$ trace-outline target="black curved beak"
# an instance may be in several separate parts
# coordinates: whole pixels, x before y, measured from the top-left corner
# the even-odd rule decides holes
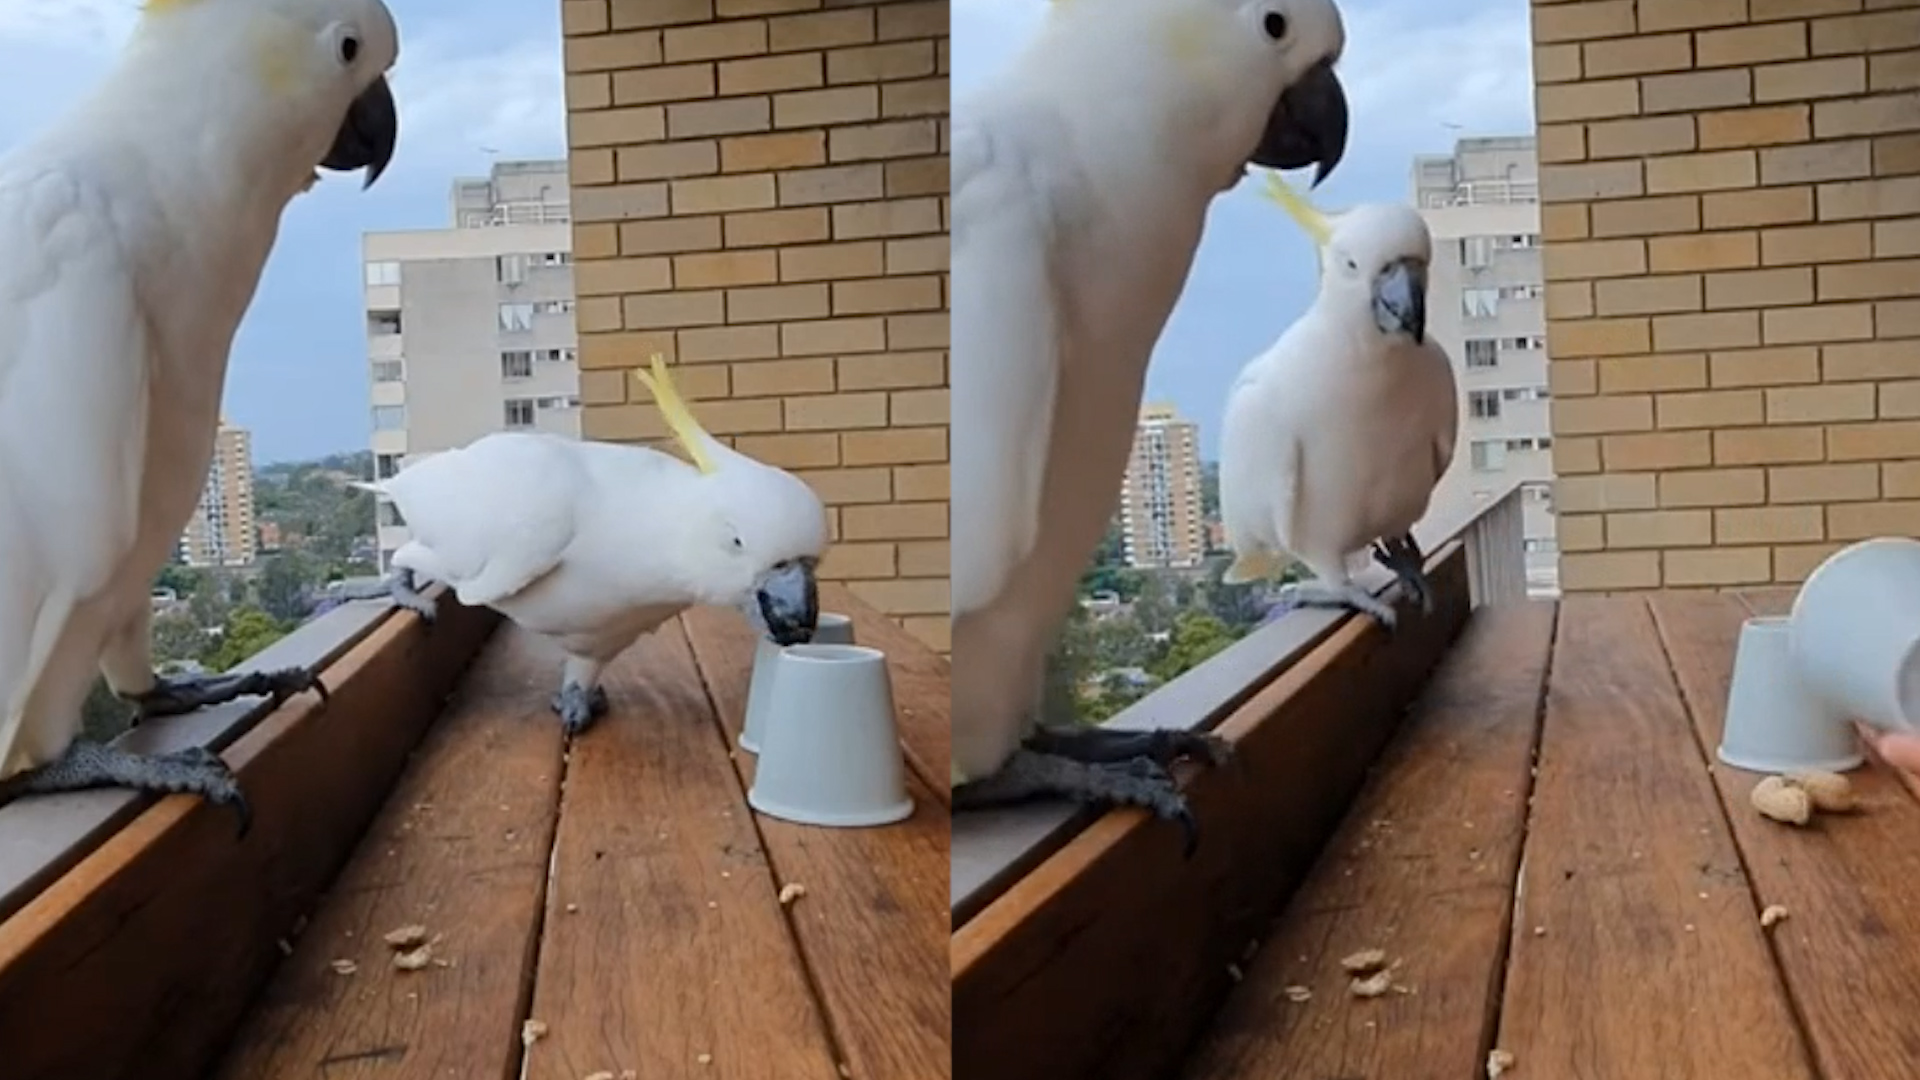
[[[1272,169],[1289,170],[1318,165],[1311,186],[1317,187],[1335,168],[1343,156],[1347,140],[1349,118],[1347,98],[1329,58],[1311,68],[1281,95],[1270,115],[1263,135],[1249,163]]]
[[[319,165],[331,171],[348,172],[363,168],[367,170],[363,188],[369,188],[377,180],[391,160],[397,140],[397,110],[385,75],[379,77],[353,101],[330,149]]]
[[[1402,259],[1391,263],[1375,280],[1373,291],[1373,305],[1376,322],[1383,333],[1406,333],[1417,344],[1423,344],[1426,325],[1426,268],[1416,260]]]
[[[815,630],[819,613],[817,585],[812,560],[801,559],[776,566],[761,579],[756,588],[755,603],[768,635],[775,644],[783,646],[809,643]]]

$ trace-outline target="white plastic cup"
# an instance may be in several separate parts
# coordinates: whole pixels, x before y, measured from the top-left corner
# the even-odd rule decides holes
[[[1800,770],[1849,771],[1865,761],[1851,726],[1805,687],[1790,653],[1790,620],[1783,617],[1747,618],[1740,630],[1726,709],[1723,738],[1716,754],[1721,761],[1736,768],[1761,773],[1784,773]]]
[[[895,823],[912,815],[914,804],[906,786],[906,767],[897,734],[889,673],[884,654],[861,646],[806,644],[781,649],[774,663],[779,694],[770,707],[764,745],[748,801],[753,808],[770,816],[801,824],[834,827],[867,827]]]
[[[758,641],[749,681],[749,689],[742,733],[739,739],[739,747],[751,753],[759,753],[764,734],[768,704],[772,699],[772,683],[776,668],[774,662],[782,648],[762,636]],[[811,644],[855,645],[852,618],[840,613],[821,612],[818,616]]]
[[[1840,721],[1856,720],[1883,731],[1914,731],[1920,728],[1920,541],[1903,537],[1883,537],[1857,543],[1832,555],[1811,573],[1797,596],[1791,614],[1791,654],[1804,685]]]

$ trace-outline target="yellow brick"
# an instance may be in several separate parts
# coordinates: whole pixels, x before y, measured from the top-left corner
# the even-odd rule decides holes
[[[664,217],[668,212],[667,184],[662,183],[641,183],[578,188],[572,192],[572,215],[575,222],[605,222],[644,218]]]
[[[778,52],[830,48],[871,42],[876,38],[874,13],[871,7],[769,19],[769,38],[772,51]]]
[[[767,131],[770,126],[770,101],[765,96],[715,99],[667,105],[668,133],[674,140]]]
[[[1647,156],[1689,152],[1696,148],[1694,119],[1689,116],[1658,116],[1587,124],[1584,152],[1566,156],[1542,157],[1541,161],[1577,160],[1585,155],[1597,159]]]
[[[610,28],[609,10],[607,0],[563,0],[561,24],[563,34],[570,36],[602,33]]]
[[[1920,501],[1902,500],[1838,504],[1827,507],[1827,526],[1829,538],[1836,541],[1853,541],[1882,536],[1911,536],[1920,532]]]
[[[1920,128],[1920,122],[1916,122],[1916,110],[1920,110],[1920,93],[1908,92],[1861,98],[1821,102],[1814,109],[1814,133],[1816,138],[1827,139],[1908,131]]]
[[[908,352],[839,357],[837,365],[839,387],[846,390],[915,387],[941,384],[945,378],[945,369],[942,355],[937,352]]]
[[[1540,206],[1541,236],[1548,241],[1583,239],[1588,235],[1586,205],[1548,204]]]
[[[681,331],[677,338],[681,360],[688,362],[712,362],[754,360],[778,355],[778,327],[771,325],[715,327]]]
[[[629,375],[625,369],[619,370],[581,370],[579,378],[580,397],[585,406],[626,404]]]
[[[1856,11],[1860,10],[1862,0],[1749,0],[1749,14],[1752,21],[1757,22],[1799,18]]]
[[[821,55],[817,53],[801,53],[725,61],[717,65],[718,92],[727,95],[762,94],[793,90],[818,88],[824,85],[824,67]]]
[[[878,198],[885,194],[885,172],[879,163],[857,164],[783,172],[778,177],[780,203],[784,206],[810,205]]]
[[[1767,492],[1770,502],[1782,504],[1804,504],[1869,500],[1879,498],[1880,468],[1872,463],[1830,464],[1776,467],[1768,470]],[[1896,493],[1889,489],[1889,497],[1896,497]]]
[[[1726,29],[1701,31],[1693,36],[1697,64],[1702,67],[1732,66],[1784,61],[1805,58],[1807,50],[1805,29],[1802,25],[1788,23],[1741,26]]]
[[[878,581],[856,581],[849,587],[866,602],[890,614],[943,614],[948,611],[949,589],[947,582],[943,579],[901,579]]]
[[[1598,437],[1566,437],[1556,435],[1552,444],[1551,459],[1556,475],[1564,477],[1600,472],[1599,441]]]
[[[1779,546],[1773,547],[1774,574],[1776,583],[1796,584],[1804,581],[1814,569],[1843,547],[1839,543],[1821,543]]]
[[[711,19],[714,14],[713,0],[615,0],[610,4],[612,29],[619,30],[700,22]]]
[[[569,180],[576,185],[597,185],[613,183],[617,177],[614,152],[608,149],[577,149],[569,155]]]
[[[1663,316],[1652,319],[1653,351],[1675,351],[1680,352],[1748,347],[1760,344],[1760,321],[1758,312],[1745,311]]]
[[[1920,46],[1920,10],[1898,10],[1880,13],[1821,19],[1810,23],[1810,51],[1816,55],[1859,54]]]
[[[1920,135],[1891,135],[1873,139],[1873,170],[1876,175],[1884,177],[1920,172]]]
[[[1666,275],[1662,276],[1621,278],[1594,282],[1595,308],[1601,316],[1611,316],[1699,311],[1702,306],[1702,281],[1698,275]]]
[[[657,106],[609,109],[573,113],[568,117],[569,146],[575,150],[587,147],[655,141],[665,137],[665,110]]]
[[[1658,548],[1681,546],[1703,546],[1713,543],[1713,518],[1710,510],[1657,510],[1651,511],[1609,514],[1604,518],[1608,548],[1615,549]]]
[[[675,214],[709,214],[769,208],[775,205],[775,180],[771,174],[743,174],[741,175],[677,180],[671,181],[671,205]]]
[[[948,0],[917,0],[917,2],[893,2],[881,6],[878,12],[877,38],[884,41],[918,37],[943,38],[949,33],[950,9]]]
[[[712,96],[715,92],[714,67],[708,63],[672,66],[618,70],[611,73],[611,91],[614,104],[624,106],[680,101]]]
[[[1590,205],[1592,235],[1596,237],[1641,237],[1672,233],[1693,233],[1701,227],[1700,196],[1681,195],[1597,202]],[[1565,245],[1549,244],[1545,251],[1550,260],[1555,249]],[[1565,238],[1548,236],[1549,240]]]
[[[1865,382],[1814,386],[1780,387],[1767,389],[1767,423],[1779,424],[1827,423],[1845,421],[1870,420],[1876,415],[1875,387]]]
[[[1710,191],[1750,187],[1758,182],[1757,157],[1752,150],[1733,150],[1652,158],[1645,162],[1645,189],[1651,194]]]
[[[1575,83],[1542,85],[1536,88],[1536,116],[1539,123],[1546,124],[1637,115],[1640,111],[1640,84],[1633,78]]]
[[[847,432],[842,438],[845,460],[848,465],[910,465],[939,463],[948,460],[948,428],[941,426],[922,428],[896,428],[884,430]]]
[[[1873,324],[1879,338],[1897,338],[1920,337],[1920,301],[1901,300],[1897,301],[1882,301],[1873,305]]]
[[[1690,36],[1684,33],[1662,35],[1642,35],[1593,42],[1580,46],[1582,62],[1574,77],[1579,77],[1579,70],[1583,70],[1588,79],[1598,79],[1682,70],[1692,67],[1693,53]]]
[[[1875,92],[1920,87],[1920,51],[1907,51],[1897,53],[1883,54],[1869,57],[1869,89]]]
[[[722,400],[704,402],[700,410],[699,419],[704,428],[715,435],[753,434],[780,430],[780,402],[769,399],[755,400]]]
[[[946,499],[951,489],[949,466],[942,464],[924,464],[895,467],[892,471],[896,497],[903,501],[936,500]]]
[[[781,280],[795,282],[880,276],[884,271],[884,246],[874,240],[786,247],[779,254]]]
[[[633,367],[644,363],[650,354],[659,353],[669,364],[677,361],[677,353],[674,332],[670,330],[641,332],[613,332],[588,335],[582,339],[580,364],[583,370],[617,368],[622,377],[627,377]]]
[[[1685,74],[1650,76],[1641,80],[1640,102],[1644,113],[1688,112],[1744,106],[1753,102],[1751,80],[1748,69],[1737,68],[1693,72]]]
[[[575,267],[575,290],[578,296],[595,296],[667,290],[674,287],[670,261],[664,258],[626,258],[578,262]]]
[[[1699,389],[1706,387],[1706,357],[1702,354],[1668,354],[1612,357],[1600,360],[1596,363],[1600,392],[1606,394],[1620,394]]]
[[[1719,192],[1702,195],[1702,213],[1705,229],[1742,229],[1765,225],[1778,225],[1812,221],[1814,217],[1813,188],[1799,187]]]
[[[937,124],[931,120],[909,120],[834,128],[829,135],[829,159],[835,163],[918,156],[938,151]]]
[[[580,299],[577,304],[575,316],[576,328],[581,334],[590,334],[603,331],[616,331],[622,328],[619,301],[617,297],[590,297]]]
[[[1807,307],[1770,309],[1762,313],[1762,335],[1764,343],[1770,345],[1815,343],[1867,339],[1873,336],[1874,325],[1872,305],[1867,304],[1831,304]]]
[[[1764,421],[1763,395],[1760,390],[1715,390],[1698,392],[1661,394],[1656,399],[1656,424],[1663,429],[1713,428],[1758,424]]]
[[[886,240],[884,247],[884,272],[888,275],[944,272],[950,269],[950,245],[948,237],[938,236]]]
[[[1643,34],[1665,31],[1727,26],[1744,23],[1748,17],[1747,0],[1641,0],[1637,6],[1638,30]]]
[[[803,434],[775,434],[744,437],[737,442],[736,450],[759,461],[782,468],[792,469],[830,467],[840,463],[839,437],[832,433],[807,433]]]
[[[928,647],[946,657],[951,657],[951,621],[947,616],[937,617],[910,616],[898,620],[906,630]],[[889,8],[881,7],[880,12],[885,15]]]
[[[946,349],[950,338],[949,318],[947,312],[929,312],[925,313],[893,315],[886,317],[887,348],[895,350]]]
[[[1920,256],[1920,217],[1872,223],[1872,254],[1878,258]]]
[[[830,393],[835,389],[834,367],[831,358],[817,358],[798,360],[758,360],[731,365],[733,393],[743,397],[770,397],[800,394]]]
[[[845,240],[941,232],[942,224],[939,200],[924,198],[838,204],[832,207],[833,231],[836,240]]]
[[[1587,157],[1585,128],[1580,123],[1543,125],[1538,127],[1536,133],[1536,157],[1538,161],[1548,163],[1579,162]]]
[[[1768,583],[1772,578],[1771,551],[1764,547],[1751,548],[1720,548],[1697,550],[1670,550],[1661,553],[1663,580],[1667,587],[1736,585]]]
[[[1584,0],[1584,2],[1545,4],[1534,7],[1532,25],[1534,42],[1542,44],[1633,35],[1636,31],[1633,0]]]
[[[1709,354],[1708,365],[1711,385],[1718,388],[1787,385],[1820,381],[1819,350],[1811,345],[1742,350],[1718,351]]]
[[[1768,102],[1841,97],[1865,92],[1867,82],[1867,66],[1863,57],[1844,58],[1764,65],[1753,69],[1755,102]]]
[[[1654,273],[1678,273],[1746,268],[1758,265],[1758,234],[1753,232],[1726,232],[1653,238],[1648,243],[1648,265]]]
[[[773,251],[733,251],[682,255],[673,259],[673,275],[675,287],[683,289],[720,288],[771,283],[778,280],[777,256]]]
[[[932,41],[920,40],[865,47],[838,49],[826,54],[828,81],[836,84],[876,82],[916,78],[933,74],[936,69],[936,50]]]
[[[1870,226],[1863,222],[1773,229],[1765,230],[1761,235],[1762,263],[1770,266],[1852,261],[1869,258],[1872,253],[1872,237]]]
[[[615,152],[618,179],[625,182],[665,179],[707,174],[718,171],[717,145],[709,139],[691,142],[666,143],[635,147],[622,147]]]
[[[1725,466],[1786,464],[1822,461],[1824,455],[1824,429],[1817,427],[1766,427],[1714,431],[1713,436],[1714,463]]]
[[[877,86],[867,85],[785,93],[774,97],[774,126],[781,129],[863,122],[877,119],[879,114],[879,92]]]
[[[848,540],[893,539],[941,539],[947,537],[947,506],[939,503],[909,503],[844,508],[842,512],[842,535]]]
[[[1834,461],[1882,460],[1920,457],[1920,421],[1878,421],[1871,423],[1842,425],[1831,428],[1827,441],[1828,457]]]
[[[629,329],[641,330],[704,326],[721,323],[725,320],[723,295],[720,291],[697,292],[677,292],[627,296],[622,299],[623,325]]]
[[[1548,390],[1554,398],[1589,396],[1598,391],[1596,361],[1585,359],[1570,360],[1550,361],[1548,365]]]
[[[1879,389],[1877,414],[1882,418],[1895,419],[1920,417],[1920,380],[1903,380],[1880,384]]]
[[[826,580],[843,581],[892,578],[896,575],[895,545],[891,543],[841,543],[830,546],[823,557],[817,576]]]
[[[1611,277],[1627,277],[1645,274],[1647,270],[1646,246],[1640,240],[1597,240],[1591,241],[1557,243],[1546,246],[1543,252],[1543,267],[1547,281],[1578,280]]]
[[[1658,588],[1661,583],[1660,553],[1653,551],[1609,552],[1563,554],[1560,561],[1560,585],[1567,592],[1625,590]]]
[[[1646,318],[1621,318],[1617,319],[1593,319],[1565,322],[1548,322],[1549,353],[1557,357],[1572,358],[1641,354],[1652,350],[1650,324]]]
[[[572,251],[575,258],[582,261],[611,257],[618,253],[618,228],[610,223],[597,224],[576,224],[573,230]]]
[[[1590,476],[1560,477],[1554,483],[1554,503],[1558,512],[1574,513],[1653,509],[1656,505],[1655,477],[1650,474],[1627,474],[1611,473]]]
[[[1556,435],[1646,431],[1653,427],[1652,397],[1645,395],[1627,396],[1610,396],[1551,401],[1550,412],[1553,430]]]
[[[607,73],[588,73],[567,76],[565,80],[564,95],[568,110],[574,112],[607,108],[615,103],[611,87],[611,81]]]
[[[1869,471],[1877,475],[1884,486],[1883,492],[1878,488],[1872,488],[1873,493],[1862,497],[1866,499],[1879,498],[1882,494],[1889,499],[1907,499],[1920,498],[1920,461],[1890,462],[1879,464],[1867,462],[1838,468],[1854,468]],[[1841,501],[1836,499],[1823,501]]]
[[[727,21],[666,30],[664,34],[664,58],[667,63],[683,63],[700,60],[722,59],[765,53],[768,49],[768,29],[766,23],[755,21]]]
[[[620,252],[629,255],[663,254],[720,248],[721,238],[720,219],[711,217],[629,222],[619,226]],[[578,192],[575,196],[577,217]]]
[[[726,321],[735,324],[823,318],[831,313],[829,289],[825,284],[802,284],[728,290],[726,297]]]
[[[1892,339],[1866,342],[1827,345],[1822,350],[1824,378],[1830,382],[1904,378],[1915,372],[1916,343]]]
[[[853,429],[886,427],[888,420],[887,395],[883,393],[838,393],[834,394],[788,398],[785,402],[785,427],[790,430],[826,430],[845,431]]]
[[[1585,552],[1602,550],[1604,546],[1603,516],[1597,515],[1571,515],[1559,514],[1556,523],[1556,538],[1559,549],[1564,552]]]
[[[786,324],[781,327],[781,352],[783,356],[814,355],[883,351],[887,348],[886,325],[882,318],[840,318]]]
[[[899,554],[901,575],[910,577],[924,576],[945,578],[949,571],[951,560],[950,543],[941,541],[918,541],[901,544]]]
[[[1899,297],[1920,294],[1920,260],[1880,259],[1873,262],[1829,265],[1818,267],[1818,291],[1820,300],[1852,300]]]
[[[832,282],[833,315],[853,315],[889,312],[939,309],[943,304],[939,277],[899,277],[871,280]]]
[[[949,391],[945,388],[894,392],[889,398],[889,423],[898,426],[934,426],[946,424],[950,416]]]
[[[726,215],[724,232],[726,247],[776,246],[823,240],[831,235],[831,218],[826,208],[801,208]]]
[[[1592,283],[1584,281],[1550,283],[1546,285],[1544,306],[1548,318],[1553,321],[1563,322],[1591,317],[1595,312]]]
[[[568,38],[564,43],[564,62],[566,71],[574,74],[593,71],[613,71],[658,64],[662,58],[661,35],[658,30]]]
[[[1540,83],[1552,83],[1574,81],[1582,78],[1581,45],[1569,43],[1537,46],[1533,52],[1532,70],[1536,81]]]
[[[1667,471],[1658,476],[1658,502],[1662,508],[1689,508],[1751,505],[1766,501],[1765,472],[1756,468],[1696,469]]]
[[[1751,307],[1781,306],[1812,303],[1814,296],[1814,278],[1812,269],[1804,266],[1761,270],[1724,272],[1708,275],[1706,282],[1706,308],[1714,310]]]
[[[945,116],[949,113],[950,91],[949,79],[935,78],[888,83],[881,86],[881,115],[886,118],[897,118],[915,116]]]
[[[584,409],[581,418],[581,435],[587,439],[617,442],[651,441],[666,438],[669,433],[657,410],[650,406],[632,405],[600,405]]]
[[[1643,167],[1639,161],[1628,160],[1572,165],[1544,165],[1539,168],[1539,192],[1543,202],[1550,203],[1582,200],[1631,198],[1644,194]]]
[[[889,161],[884,163],[885,195],[891,199],[924,195],[947,194],[950,187],[948,157],[942,156],[918,159]]]
[[[1810,129],[1810,108],[1804,103],[1702,113],[1697,117],[1700,150],[1747,147],[1768,147],[1807,140]]]
[[[1652,473],[1668,469],[1702,467],[1712,463],[1710,434],[1705,431],[1683,431],[1679,432],[1657,432],[1602,436],[1601,456],[1606,471],[1614,473]]]
[[[1920,177],[1903,177],[1822,184],[1817,190],[1819,218],[1824,221],[1852,220],[1866,218],[1911,216],[1920,213]]]

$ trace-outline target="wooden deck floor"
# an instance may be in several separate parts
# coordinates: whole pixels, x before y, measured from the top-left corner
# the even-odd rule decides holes
[[[578,1080],[588,1076],[746,1080],[927,1080],[950,1076],[946,979],[947,681],[945,661],[843,591],[827,588],[823,604],[854,615],[858,640],[888,651],[917,807],[908,821],[878,830],[807,829],[756,815],[744,802],[755,758],[735,750],[754,643],[741,623],[725,614],[693,614],[630,649],[606,679],[613,710],[567,750],[547,702],[557,678],[557,655],[507,624],[495,635],[420,748],[357,852],[296,940],[214,1075],[231,1080],[326,1077]],[[396,970],[384,934],[414,923],[428,928],[435,963],[415,973]],[[544,1036],[523,1047],[527,1020],[544,1024]],[[790,883],[806,891],[783,906],[778,895]]]
[[[1850,774],[1865,808],[1797,830],[1759,818],[1747,800],[1757,777],[1715,761],[1737,629],[1745,616],[1783,610],[1781,595],[1670,594],[1643,598],[1586,598],[1478,611],[1287,910],[1237,970],[1242,979],[1186,1062],[1184,1080],[1369,1078],[1413,1080],[1483,1076],[1491,1049],[1513,1054],[1512,1077],[1697,1080],[1910,1080],[1920,1049],[1920,929],[1920,805],[1878,764]],[[1369,1000],[1351,996],[1340,958],[1369,947],[1387,951],[1399,989]],[[1789,917],[1765,930],[1759,914],[1777,903]]]

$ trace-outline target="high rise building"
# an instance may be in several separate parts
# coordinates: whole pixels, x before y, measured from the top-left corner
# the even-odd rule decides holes
[[[1429,283],[1428,332],[1450,353],[1461,388],[1461,427],[1454,462],[1435,497],[1435,507],[1494,497],[1517,480],[1523,485],[1523,515],[1529,592],[1550,595],[1557,592],[1558,552],[1552,501],[1552,447],[1535,139],[1530,136],[1459,139],[1452,154],[1416,156],[1412,178],[1415,200],[1433,235],[1433,256]]]
[[[1127,565],[1138,568],[1189,568],[1199,564],[1207,549],[1205,524],[1202,511],[1198,424],[1179,415],[1171,405],[1147,404],[1141,410],[1123,484],[1121,518],[1124,555]]]
[[[259,551],[255,527],[250,431],[228,423],[223,417],[216,436],[215,450],[199,503],[179,542],[180,561],[194,567],[229,567],[250,565]]]
[[[386,479],[411,459],[465,444],[485,434],[506,429],[532,429],[580,437],[580,408],[568,172],[565,160],[499,161],[487,177],[456,179],[452,193],[452,228],[368,233],[362,245],[376,476]],[[377,502],[379,567],[408,536],[391,502]]]

